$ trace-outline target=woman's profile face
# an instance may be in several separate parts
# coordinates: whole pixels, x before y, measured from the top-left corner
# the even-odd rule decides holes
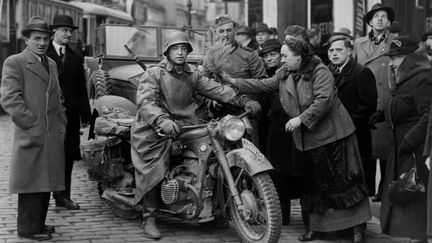
[[[282,57],[281,62],[285,63],[286,66],[291,70],[298,70],[300,66],[301,60],[301,56],[299,55],[297,55],[290,50],[288,46],[284,44],[281,49],[281,55]]]

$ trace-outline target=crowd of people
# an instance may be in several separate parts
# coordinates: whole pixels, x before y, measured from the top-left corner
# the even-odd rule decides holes
[[[347,28],[343,28],[326,36],[317,28],[309,30],[302,26],[292,25],[286,27],[281,40],[277,30],[261,22],[252,27],[239,25],[227,16],[218,16],[214,25],[214,39],[199,69],[187,64],[186,59],[192,48],[187,36],[181,32],[172,33],[164,44],[163,59],[158,65],[147,70],[139,83],[137,93],[137,117],[131,129],[132,160],[135,168],[137,185],[136,202],[144,201],[143,218],[143,232],[146,237],[156,239],[162,237],[156,226],[155,211],[158,207],[158,185],[163,179],[169,164],[171,140],[161,139],[154,129],[174,137],[180,133],[180,124],[194,124],[199,123],[197,94],[213,100],[208,103],[211,117],[220,117],[226,114],[241,114],[244,108],[256,116],[250,121],[254,129],[252,139],[273,165],[272,178],[280,198],[283,226],[290,223],[290,200],[300,198],[303,220],[306,232],[297,238],[301,241],[310,241],[324,238],[328,232],[351,231],[354,243],[365,242],[366,223],[371,217],[370,200],[381,203],[381,225],[383,233],[399,237],[409,237],[412,242],[430,242],[432,237],[432,184],[430,168],[430,159],[432,139],[432,112],[431,108],[432,86],[432,30],[425,30],[419,43],[404,35],[391,8],[376,3],[363,19],[371,27],[366,36],[355,39]],[[88,122],[90,114],[82,72],[82,59],[67,46],[70,35],[76,28],[69,16],[57,16],[50,27],[41,17],[32,17],[22,33],[26,38],[27,47],[22,53],[9,57],[4,63],[1,90],[1,104],[16,125],[10,181],[10,192],[18,194],[18,233],[20,237],[39,240],[50,239],[55,228],[44,224],[51,191],[55,193],[56,206],[79,210],[79,205],[70,199],[70,176],[74,159],[78,159],[79,126]],[[418,195],[405,205],[398,205],[389,201],[390,184],[412,168],[416,168],[416,174],[425,184],[426,192]],[[377,192],[375,182],[377,159],[381,170],[381,179]]]

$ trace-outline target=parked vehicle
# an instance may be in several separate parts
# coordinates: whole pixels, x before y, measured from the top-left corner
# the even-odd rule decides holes
[[[180,135],[175,138],[171,150],[171,161],[169,171],[161,184],[161,198],[163,203],[159,210],[163,214],[168,214],[190,222],[201,223],[213,220],[217,217],[229,219],[241,239],[245,242],[278,242],[281,232],[281,212],[279,199],[273,183],[268,172],[273,169],[270,163],[260,151],[249,141],[243,137],[251,128],[246,113],[239,116],[228,116],[202,124],[182,127]],[[99,182],[99,193],[110,205],[113,209],[115,214],[122,217],[132,219],[140,216],[143,205],[134,203],[134,168],[131,163],[128,127],[133,122],[133,117],[123,109],[116,108],[97,119],[96,124],[96,139],[85,143],[82,147],[90,178]]]

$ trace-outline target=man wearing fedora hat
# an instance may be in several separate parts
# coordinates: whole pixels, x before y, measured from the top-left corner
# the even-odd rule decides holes
[[[377,102],[376,112],[372,114],[369,121],[369,125],[373,128],[372,133],[373,156],[371,160],[365,164],[364,170],[369,189],[369,195],[373,196],[375,192],[376,159],[380,159],[381,181],[379,189],[373,201],[380,201],[383,184],[382,186],[386,160],[390,153],[393,142],[390,125],[385,120],[384,114],[387,109],[388,103],[391,95],[388,85],[388,68],[389,58],[383,54],[387,52],[394,37],[390,33],[388,29],[395,17],[393,9],[377,3],[372,8],[365,16],[364,21],[373,28],[366,36],[362,37],[355,40],[354,45],[353,55],[357,62],[369,68],[375,76],[378,95]]]
[[[248,26],[242,26],[236,31],[236,35],[235,38],[238,43],[242,45],[250,48],[254,50],[258,50],[259,48],[259,46],[254,37],[254,29]]]
[[[65,145],[65,190],[54,192],[53,196],[57,207],[62,207],[73,210],[79,209],[79,205],[71,200],[71,178],[74,161],[81,159],[79,147],[80,139],[80,128],[81,124],[88,124],[90,119],[90,107],[87,94],[86,83],[83,66],[83,58],[72,49],[69,45],[73,31],[79,28],[73,25],[73,20],[71,16],[65,15],[59,15],[54,17],[52,25],[50,27],[54,32],[53,39],[50,43],[46,54],[55,61],[58,71],[58,77],[65,100],[66,113],[68,124],[67,122]]]
[[[10,115],[15,125],[15,132],[12,151],[12,159],[10,167],[9,186],[10,193],[18,193],[17,232],[19,237],[34,240],[51,240],[51,235],[55,230],[53,226],[45,225],[50,196],[50,192],[64,190],[64,144],[66,120],[60,86],[58,80],[57,69],[54,61],[46,56],[46,52],[52,32],[43,17],[32,17],[21,31],[27,47],[20,53],[9,57],[4,62],[3,69],[2,84],[0,88],[1,104],[6,112]]]

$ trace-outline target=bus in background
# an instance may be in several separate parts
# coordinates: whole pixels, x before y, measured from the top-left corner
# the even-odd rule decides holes
[[[132,16],[125,12],[113,9],[92,3],[86,2],[69,2],[69,4],[79,8],[83,11],[83,17],[81,33],[81,38],[83,42],[83,52],[85,56],[92,56],[94,52],[93,46],[94,46],[96,38],[96,28],[102,24],[134,24],[134,20]]]

